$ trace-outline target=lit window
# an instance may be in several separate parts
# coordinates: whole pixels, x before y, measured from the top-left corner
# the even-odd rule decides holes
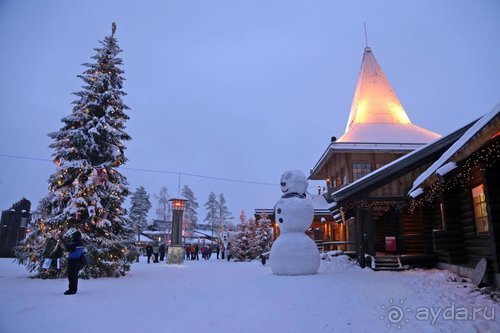
[[[472,187],[472,192],[474,213],[476,228],[476,233],[488,233],[489,231],[487,209],[486,200],[484,192],[484,185],[482,184],[473,188]]]
[[[352,164],[353,176],[353,181],[357,181],[356,180],[361,178],[371,172],[371,165],[368,163],[354,163]]]

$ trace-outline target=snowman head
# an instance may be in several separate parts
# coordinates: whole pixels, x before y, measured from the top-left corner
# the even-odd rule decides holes
[[[307,190],[308,184],[307,180],[305,176],[301,171],[297,170],[287,171],[281,176],[280,183],[281,188],[282,192],[286,195],[291,193],[304,194]]]

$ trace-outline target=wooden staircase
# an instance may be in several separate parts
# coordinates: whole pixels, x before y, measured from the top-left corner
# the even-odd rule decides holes
[[[376,256],[372,262],[372,269],[375,271],[400,271],[404,270],[404,269],[401,263],[400,258],[399,256]]]

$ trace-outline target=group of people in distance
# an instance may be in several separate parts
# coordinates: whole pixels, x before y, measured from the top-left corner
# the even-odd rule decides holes
[[[185,249],[185,260],[199,260],[200,245],[196,244],[186,244]],[[212,251],[215,250],[216,252],[217,258],[218,260],[221,253],[221,247],[218,243],[214,249],[212,246],[210,246],[202,243],[201,248],[202,259],[207,260],[211,259]],[[222,258],[224,258],[224,248],[222,245]]]
[[[153,257],[153,263],[157,263],[164,260],[167,249],[167,248],[164,242],[160,245],[157,244],[159,243],[155,243],[151,244],[147,244],[145,248],[145,250],[147,258],[147,263],[149,264],[151,260],[151,257]]]
[[[226,256],[228,261],[231,259],[231,244],[229,243],[226,249],[223,244],[217,244],[214,246],[203,244],[186,244],[184,250],[185,248],[185,260],[200,260],[200,251],[202,259],[206,260],[210,259],[214,250],[215,250],[217,260],[218,259],[225,259]],[[151,261],[151,257],[153,259],[153,263],[157,263],[164,260],[168,248],[165,243],[159,244],[155,242],[151,244],[147,244],[144,249],[147,257],[147,261],[148,265]]]

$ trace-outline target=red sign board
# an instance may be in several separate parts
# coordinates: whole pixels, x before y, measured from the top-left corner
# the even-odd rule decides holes
[[[386,239],[385,240],[386,252],[396,252],[397,249],[396,244],[396,237],[392,236],[388,236],[384,238]]]

